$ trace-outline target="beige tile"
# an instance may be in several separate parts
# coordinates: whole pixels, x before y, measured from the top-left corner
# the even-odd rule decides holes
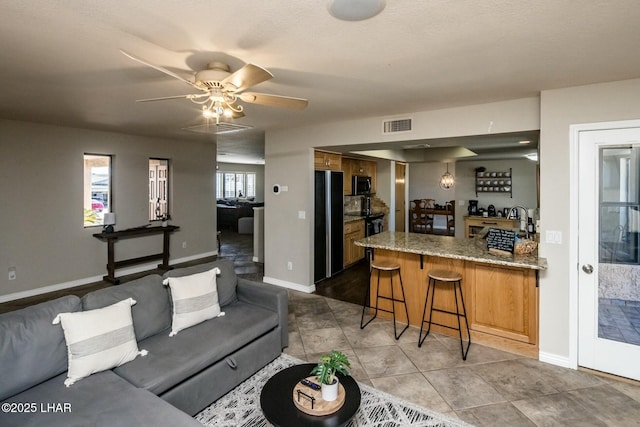
[[[605,384],[606,382],[596,376],[589,373],[557,366],[527,358],[523,358],[518,360],[523,365],[531,367],[537,370],[539,376],[548,384],[559,391],[564,391],[588,387]]]
[[[395,344],[394,332],[390,324],[371,323],[362,330],[359,325],[353,326],[343,326],[343,331],[350,343],[352,347],[356,348],[373,347],[391,345]]]
[[[398,375],[416,372],[418,371],[413,364],[406,356],[398,346],[384,346],[380,347],[358,348],[354,349],[362,365],[370,378]]]
[[[634,384],[629,383],[615,380],[616,381],[609,382],[609,385],[628,396],[637,401],[640,402],[640,383]]]
[[[457,411],[462,409],[504,402],[508,400],[503,396],[484,380],[469,370],[469,368],[453,368],[424,372],[423,374],[432,385],[452,408]]]
[[[289,340],[288,347],[284,348],[284,353],[294,356],[300,355],[304,355],[305,352],[301,337],[299,332],[289,332],[288,335]]]
[[[521,412],[510,403],[500,403],[497,404],[482,406],[457,412],[458,416],[463,420],[477,427],[492,427],[497,426],[520,427],[535,427],[536,425]]]
[[[395,396],[437,412],[446,412],[451,411],[450,407],[425,378],[422,374],[418,373],[387,377],[373,378],[371,381],[375,388],[386,392]]]
[[[301,329],[300,334],[305,351],[307,354],[327,352],[333,350],[346,350],[351,349],[348,341],[340,328],[336,327],[333,328],[302,330]]]
[[[453,367],[457,365],[460,355],[456,351],[448,349],[435,338],[428,337],[420,348],[414,343],[401,344],[400,347],[407,356],[420,371],[427,371]]]
[[[640,424],[640,403],[627,395],[608,385],[601,385],[568,392],[571,396],[583,406],[592,414],[600,420],[610,425],[618,425],[623,426]]]
[[[499,392],[504,396],[508,396],[512,400],[523,399],[548,394],[556,393],[559,391],[550,385],[550,383],[541,372],[534,364],[523,363],[519,360],[511,360],[470,366],[468,369],[482,378],[494,387]]]
[[[569,394],[565,392],[523,400],[512,401],[512,404],[521,412],[539,426],[576,426],[595,427],[606,426],[606,424],[598,419]]]
[[[305,331],[318,329],[335,328],[339,328],[339,326],[331,312],[321,313],[313,314],[315,313],[297,314],[296,316],[296,320],[299,331]]]

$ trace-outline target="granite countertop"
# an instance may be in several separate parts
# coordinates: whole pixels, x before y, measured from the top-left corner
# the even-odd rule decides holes
[[[344,217],[344,223],[345,223],[362,220],[366,217],[363,216],[354,214],[345,214]]]
[[[536,253],[525,255],[514,255],[506,256],[489,253],[486,247],[486,240],[479,238],[475,239],[457,238],[446,236],[413,233],[391,232],[387,231],[353,242],[358,246],[390,250],[394,251],[456,259],[492,264],[539,270],[546,270],[548,266],[546,258],[539,258]]]

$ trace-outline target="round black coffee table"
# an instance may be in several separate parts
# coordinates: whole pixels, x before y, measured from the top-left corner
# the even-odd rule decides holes
[[[293,388],[300,380],[309,376],[311,371],[316,364],[302,364],[287,368],[277,373],[268,380],[261,391],[260,404],[266,419],[271,423],[279,427],[317,426],[334,427],[343,426],[351,420],[359,408],[361,400],[360,390],[355,380],[351,377],[340,376],[340,382],[345,389],[346,397],[344,405],[335,413],[324,416],[313,416],[300,411],[295,405],[292,398]]]

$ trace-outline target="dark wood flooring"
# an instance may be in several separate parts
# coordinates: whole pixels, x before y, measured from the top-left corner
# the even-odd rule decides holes
[[[253,252],[253,236],[240,234],[229,230],[223,230],[221,236],[221,250],[218,257],[209,257],[175,265],[174,267],[183,267],[211,261],[218,258],[233,260],[236,274],[240,277],[244,277],[251,280],[261,281],[264,274],[264,267],[262,263],[256,263],[252,262]],[[367,262],[363,260],[333,277],[316,284],[316,294],[357,304],[362,304],[369,274]],[[0,304],[0,313],[12,311],[67,295],[76,295],[80,297],[95,290],[105,288],[113,285],[105,281],[101,281],[93,283],[48,293]],[[152,270],[121,277],[121,284],[152,273],[162,274],[163,270]]]
[[[369,266],[367,260],[362,260],[332,277],[316,283],[316,294],[331,298],[362,305],[364,300],[365,295],[369,278]]]

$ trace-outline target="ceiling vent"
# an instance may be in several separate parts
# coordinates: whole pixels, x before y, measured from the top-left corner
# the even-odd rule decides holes
[[[387,120],[383,121],[382,133],[385,134],[395,133],[402,132],[412,132],[412,118],[403,118],[401,119]]]
[[[236,132],[252,128],[252,126],[249,126],[225,122],[220,122],[219,124],[211,123],[207,123],[199,125],[191,126],[183,128],[183,130],[187,130],[197,132],[212,134],[222,134]]]

